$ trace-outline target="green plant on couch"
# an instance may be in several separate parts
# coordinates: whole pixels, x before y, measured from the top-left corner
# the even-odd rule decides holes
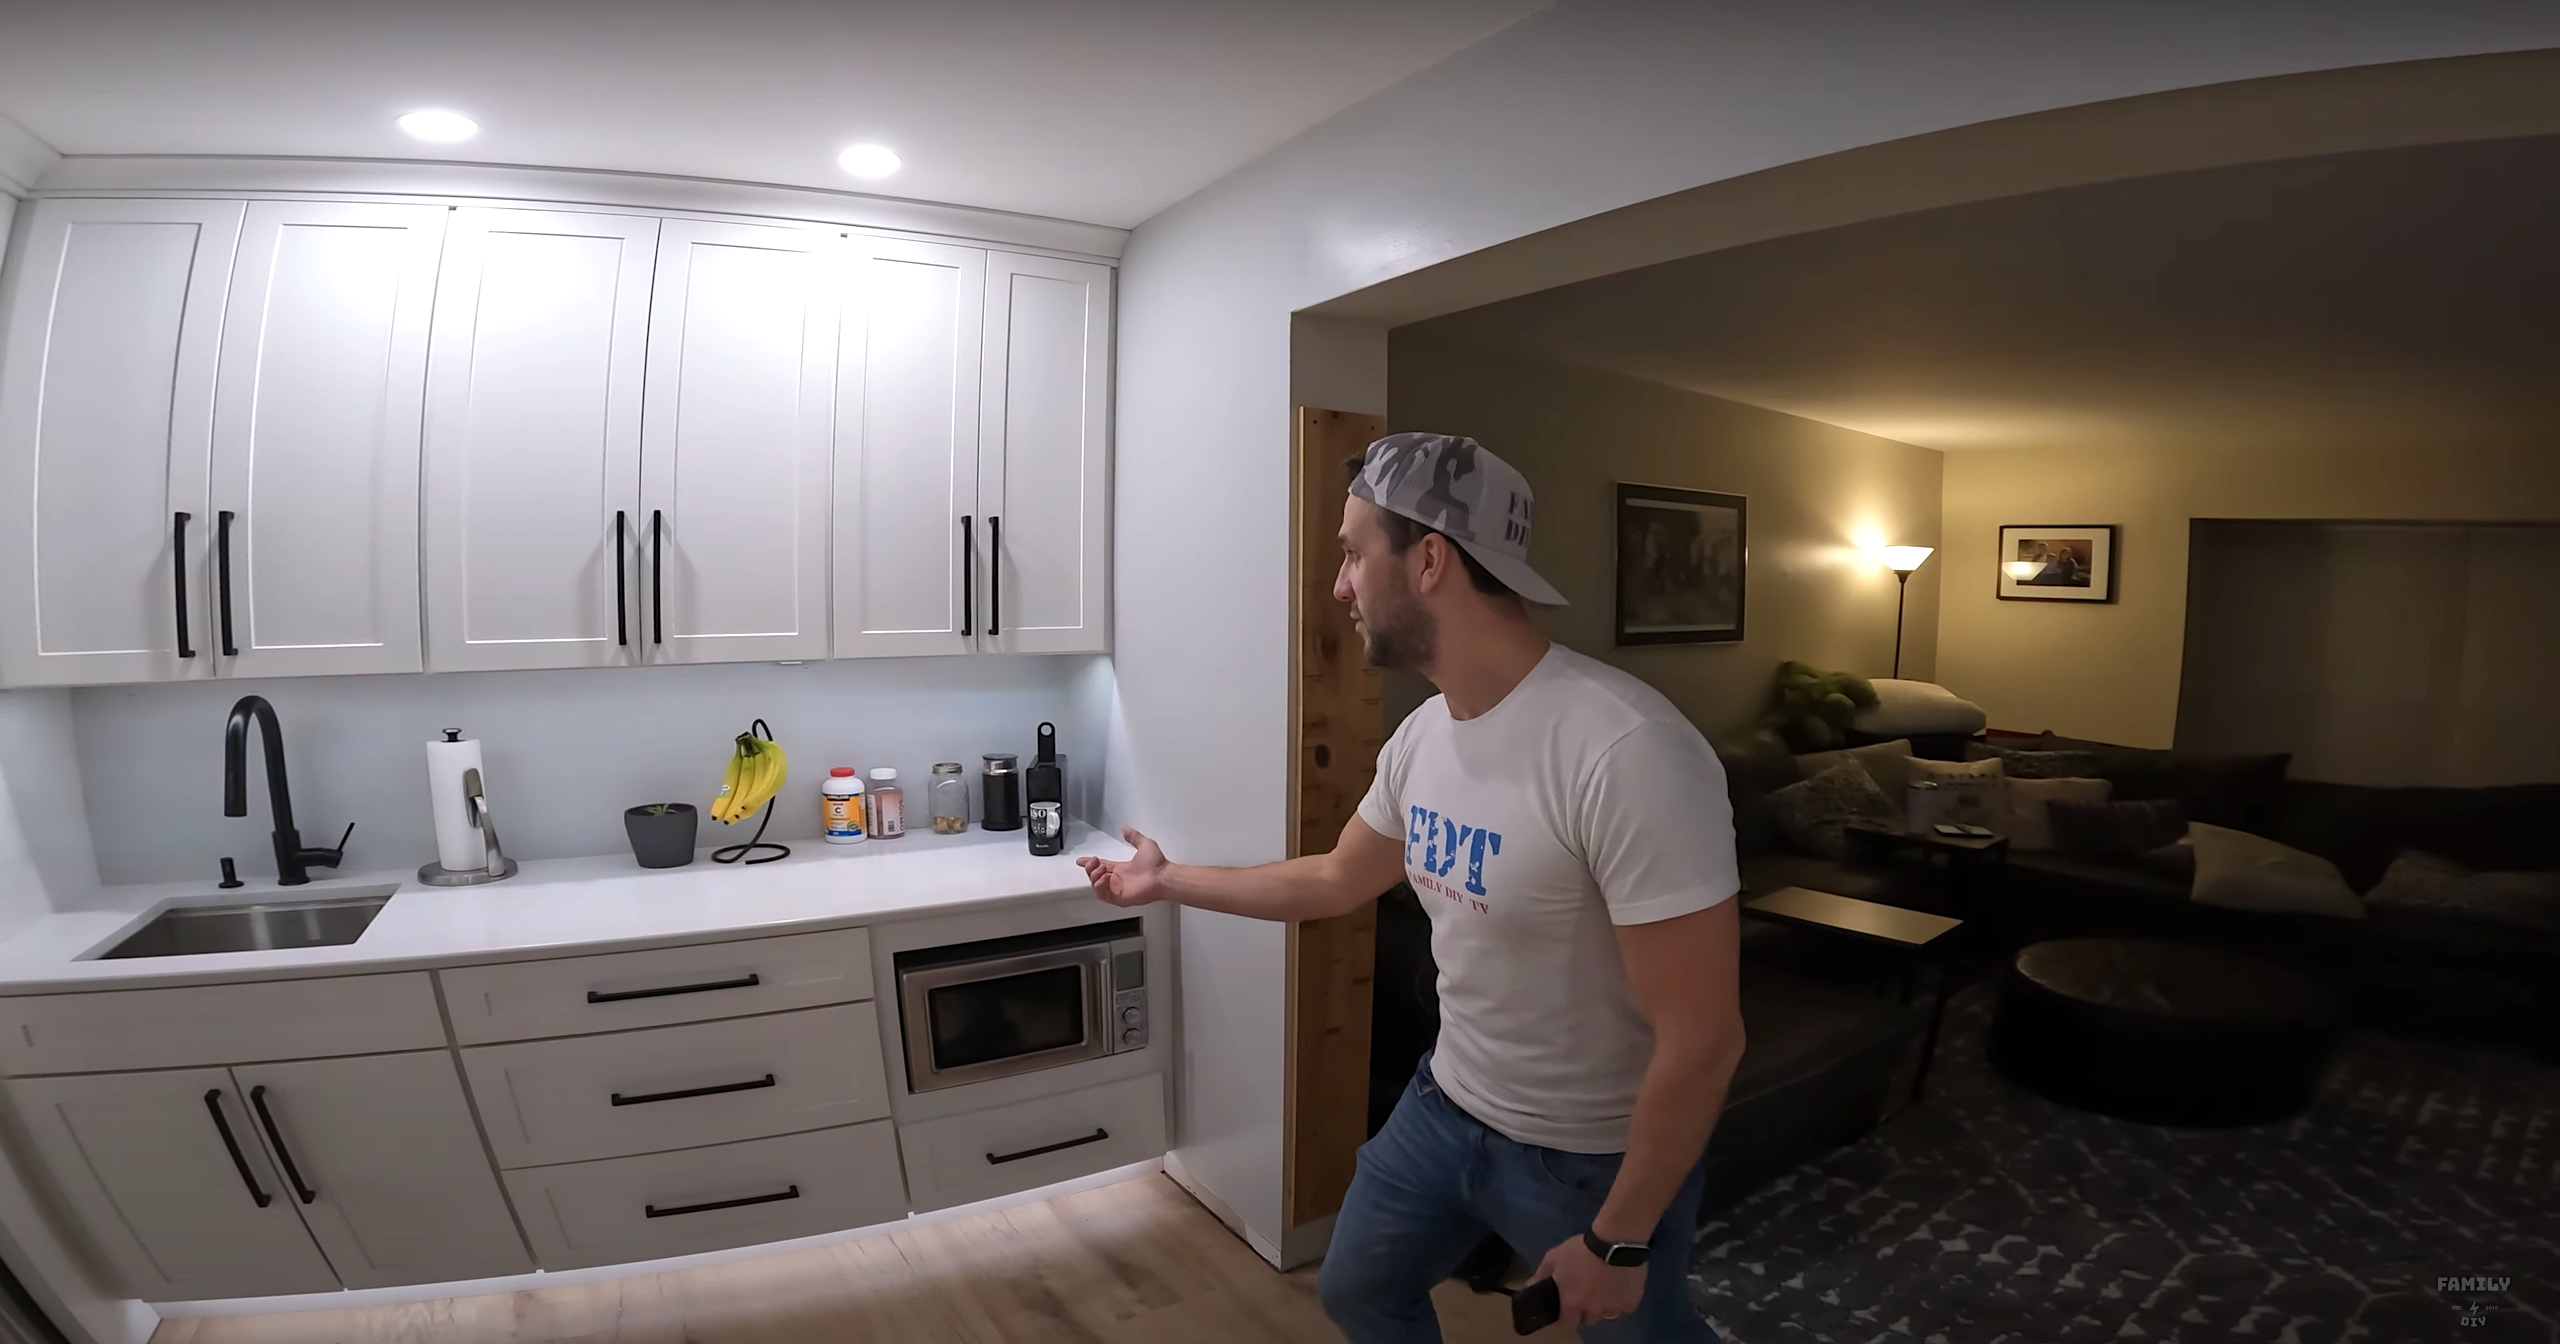
[[[1843,672],[1826,672],[1792,659],[1779,665],[1763,721],[1799,752],[1829,750],[1847,745],[1849,729],[1857,711],[1877,704],[1876,691],[1867,679]]]

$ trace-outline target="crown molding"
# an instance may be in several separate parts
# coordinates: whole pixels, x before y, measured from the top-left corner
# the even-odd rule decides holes
[[[31,181],[33,196],[216,194],[256,196],[348,195],[741,214],[883,230],[1116,261],[1126,246],[1128,230],[1007,212],[810,188],[661,175],[449,162],[193,156],[55,155]],[[7,173],[6,140],[0,140],[0,174]]]
[[[42,177],[59,163],[63,156],[50,145],[4,114],[0,114],[0,194],[27,195]]]

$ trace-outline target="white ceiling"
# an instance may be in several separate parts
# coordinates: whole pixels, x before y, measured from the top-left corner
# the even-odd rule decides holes
[[[1935,448],[2294,444],[2412,448],[2474,444],[2552,445],[2560,423],[2560,138],[2547,137],[2331,156],[2155,177],[1940,209],[1719,251],[1530,295],[1407,328],[1614,371]]]
[[[1130,227],[1323,119],[1539,9],[1546,0],[487,0],[0,0],[0,111],[66,154],[159,154],[421,158],[662,173],[853,190]],[[396,115],[425,105],[462,109],[484,125],[480,137],[457,146],[427,146],[393,129]],[[869,139],[897,148],[907,169],[878,184],[854,181],[832,163],[842,146]]]

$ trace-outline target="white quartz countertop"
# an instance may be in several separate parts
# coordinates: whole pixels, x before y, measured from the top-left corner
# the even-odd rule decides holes
[[[754,866],[715,864],[704,854],[686,868],[641,870],[628,855],[526,862],[512,879],[475,887],[430,887],[417,881],[413,870],[348,873],[287,890],[261,881],[224,893],[205,882],[105,889],[93,909],[48,915],[0,945],[0,994],[173,985],[370,972],[581,954],[852,926],[1028,899],[1070,897],[1088,890],[1077,856],[1127,857],[1121,842],[1077,826],[1061,856],[1033,857],[1021,831],[940,836],[919,833],[849,846],[795,840],[790,858]],[[397,892],[356,942],[341,946],[109,960],[95,959],[145,920],[171,905],[212,905],[310,899],[397,883]]]

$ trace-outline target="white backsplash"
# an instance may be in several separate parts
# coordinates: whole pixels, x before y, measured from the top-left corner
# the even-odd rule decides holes
[[[353,820],[349,867],[415,866],[435,858],[422,746],[449,726],[483,742],[488,795],[507,852],[525,859],[627,852],[621,814],[627,806],[664,800],[709,804],[735,736],[761,715],[789,753],[791,773],[767,837],[818,844],[818,783],[830,766],[898,767],[919,816],[930,765],[1008,750],[1030,760],[1037,723],[1055,721],[1069,766],[1069,813],[1088,820],[1098,813],[1113,682],[1107,657],[989,657],[292,679],[87,688],[70,692],[75,742],[101,880],[110,885],[218,876],[218,859],[230,854],[249,875],[273,874],[264,770],[253,741],[248,818],[221,816],[222,736],[229,705],[253,692],[274,704],[282,726],[297,825],[306,844],[327,845]],[[752,826],[723,828],[704,819],[704,842],[745,839]]]

